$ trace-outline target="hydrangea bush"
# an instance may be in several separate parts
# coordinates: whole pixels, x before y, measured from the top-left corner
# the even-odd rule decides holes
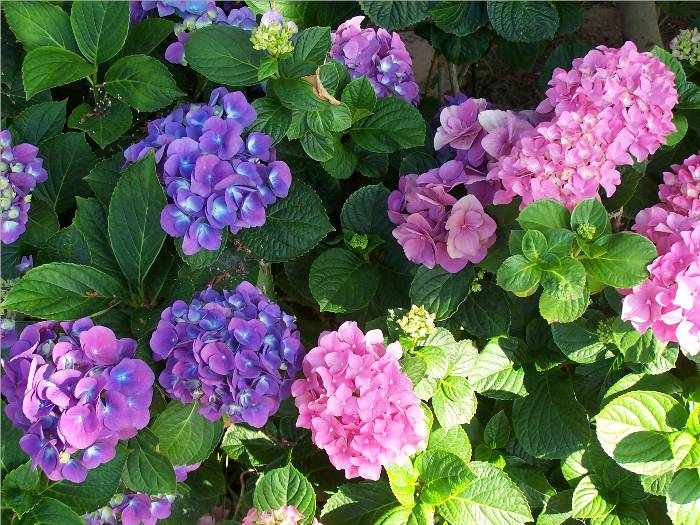
[[[0,520],[17,525],[568,525],[692,525],[700,523],[700,110],[697,18],[665,39],[669,50],[605,38],[606,45],[579,40],[583,7],[575,2],[231,2],[163,1],[3,2],[2,113],[0,140],[0,316],[2,420]],[[540,86],[540,92],[501,94],[483,81],[493,68],[518,70],[517,78]],[[434,52],[432,66],[420,50]]]

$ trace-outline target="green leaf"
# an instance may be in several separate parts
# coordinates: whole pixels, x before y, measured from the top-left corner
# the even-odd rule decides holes
[[[493,339],[487,343],[479,354],[473,367],[468,374],[469,381],[473,388],[480,394],[497,399],[514,399],[527,393],[524,384],[524,372],[521,368],[516,366],[510,354],[506,352],[505,338]]]
[[[94,111],[90,104],[84,103],[75,108],[71,113],[68,120],[69,127],[82,130],[103,149],[123,135],[131,127],[132,119],[131,111],[128,105],[118,100],[109,100],[109,109]]]
[[[242,29],[226,25],[214,24],[197,30],[192,33],[185,43],[185,56],[190,67],[210,80],[232,86],[246,86],[258,83],[257,74],[260,61],[265,52],[253,50],[249,32]]]
[[[300,32],[294,44],[293,59],[295,63],[305,62],[309,62],[314,65],[322,65],[331,47],[331,32],[329,27],[310,27]]]
[[[375,525],[383,515],[396,506],[396,500],[388,484],[384,481],[375,482],[365,481],[358,482],[341,485],[338,489],[326,502],[321,512],[320,520],[326,525]]]
[[[130,490],[150,494],[176,494],[176,479],[173,465],[164,455],[157,451],[158,447],[158,439],[149,429],[142,429],[129,443],[131,450],[127,458],[123,476],[124,483]]]
[[[327,134],[321,135],[311,132],[309,132],[302,136],[300,142],[302,147],[309,157],[320,162],[325,162],[330,160],[334,154],[334,142],[332,136]]]
[[[112,276],[121,276],[121,270],[116,260],[111,247],[108,231],[108,224],[107,211],[103,205],[94,198],[86,199],[78,197],[77,202],[78,206],[74,222],[88,245],[92,265]]]
[[[385,467],[389,481],[390,486],[394,495],[401,505],[407,507],[413,507],[415,503],[414,495],[419,474],[409,459],[403,464],[393,464]]]
[[[175,240],[176,251],[180,258],[190,267],[197,270],[208,268],[215,264],[225,250],[229,232],[223,229],[222,236],[221,246],[216,250],[212,251],[208,250],[202,250],[192,255],[185,255],[182,249],[182,240],[179,239]]]
[[[294,505],[304,517],[303,523],[310,523],[314,517],[316,504],[315,494],[311,484],[302,473],[290,464],[271,470],[262,475],[257,481],[253,495],[253,504],[258,511],[275,510],[286,505]]]
[[[32,202],[28,214],[28,219],[25,232],[22,236],[22,241],[35,247],[41,248],[47,243],[51,236],[58,232],[60,227],[57,216],[50,204],[38,199]]]
[[[339,313],[355,311],[367,306],[373,297],[379,285],[380,276],[375,268],[352,252],[341,248],[334,248],[324,252],[313,262],[309,275],[309,286],[312,294],[317,301],[321,311],[327,311]]]
[[[157,46],[173,33],[174,21],[162,18],[147,18],[130,27],[126,40],[121,50],[117,55],[118,57],[141,54],[146,55],[150,54]]]
[[[252,104],[256,111],[257,115],[256,121],[252,124],[252,129],[259,131],[271,136],[273,140],[273,144],[276,144],[282,140],[287,132],[291,123],[292,117],[292,111],[280,104],[277,100],[270,97],[265,97],[254,100]]]
[[[461,37],[449,34],[434,27],[431,30],[430,40],[433,46],[451,62],[457,64],[470,64],[478,62],[488,51],[491,41],[491,33],[486,29],[481,29],[470,35]]]
[[[457,273],[450,273],[439,267],[431,269],[420,265],[411,284],[410,297],[413,304],[424,306],[430,312],[436,315],[436,320],[440,321],[450,318],[458,309],[469,293],[474,274],[474,270],[470,267]]]
[[[595,419],[598,439],[606,453],[624,468],[638,474],[658,475],[674,468],[674,456],[671,444],[670,434],[683,428],[688,415],[682,405],[672,397],[663,393],[647,391],[631,391],[608,402]]]
[[[577,204],[571,216],[571,229],[575,231],[582,225],[589,225],[594,226],[595,230],[592,236],[586,239],[590,241],[597,239],[604,235],[611,233],[611,228],[606,209],[597,199],[587,199]]]
[[[43,143],[40,148],[39,156],[44,159],[43,167],[48,171],[48,180],[44,183],[38,185],[34,193],[35,198],[49,202],[57,213],[60,214],[74,207],[76,196],[87,196],[91,193],[89,188],[82,179],[94,167],[96,159],[82,133],[65,133],[52,138]]]
[[[369,81],[364,75],[351,81],[344,89],[341,96],[341,101],[351,108],[354,122],[373,113],[376,107],[377,99],[374,89]]]
[[[514,431],[519,442],[528,453],[537,458],[554,459],[562,458],[587,444],[590,436],[589,421],[585,410],[576,399],[571,381],[566,374],[558,370],[553,370],[540,375],[526,398],[516,399],[513,405],[512,422]]]
[[[546,475],[538,468],[517,457],[511,456],[506,456],[505,460],[506,464],[504,470],[524,493],[531,508],[535,508],[542,509],[550,497],[557,492],[548,480]],[[499,454],[499,451],[494,451],[494,455]]]
[[[273,77],[278,76],[279,72],[279,64],[277,59],[270,56],[265,56],[260,62],[258,72],[258,79],[262,82],[269,78]]]
[[[241,242],[248,247],[256,258],[271,262],[282,262],[294,259],[307,252],[317,245],[333,228],[329,222],[323,205],[317,194],[308,186],[304,183],[297,180],[292,183],[287,197],[276,201],[266,209],[266,224],[258,228],[241,230],[237,235]]]
[[[610,500],[596,483],[590,476],[585,476],[578,484],[574,491],[572,499],[572,516],[576,518],[601,518],[606,516],[612,512],[615,507],[615,502]]]
[[[164,455],[175,465],[188,465],[204,461],[219,443],[223,430],[222,420],[210,421],[198,413],[199,403],[184,404],[174,401],[168,404],[165,410],[158,415],[151,425],[151,430],[159,440],[159,451]]]
[[[471,458],[471,445],[468,436],[463,427],[458,425],[449,429],[439,428],[433,429],[428,438],[427,450],[440,450],[453,453],[461,458],[464,462],[468,463]]]
[[[514,255],[505,260],[497,272],[497,282],[499,286],[506,290],[516,293],[525,293],[535,288],[543,275],[536,262],[529,261],[524,255]]]
[[[41,2],[8,2],[3,5],[3,9],[8,24],[17,38],[24,46],[27,51],[44,46],[54,46],[70,50],[77,51],[75,40],[71,28],[69,17],[60,6]]]
[[[468,423],[475,414],[477,403],[475,394],[467,379],[457,376],[450,376],[440,381],[432,399],[432,404],[436,416],[442,428],[449,429],[456,425]]]
[[[679,113],[673,116],[673,123],[676,127],[676,131],[666,136],[665,146],[670,148],[673,147],[682,141],[686,134],[688,130],[689,124],[687,118],[683,114]]]
[[[16,523],[20,525],[83,525],[85,523],[81,517],[69,507],[60,501],[52,498],[43,498],[37,505],[26,513],[21,520]]]
[[[560,266],[553,268],[548,268],[542,273],[541,284],[548,294],[555,298],[566,301],[576,299],[582,297],[586,292],[586,273],[584,268],[580,262],[572,257],[563,257],[559,259]]]
[[[437,511],[448,523],[464,525],[519,525],[531,521],[532,517],[525,496],[503,471],[486,463],[478,462],[473,462],[469,465],[471,470],[477,477],[462,491],[452,496],[443,504],[438,507]]]
[[[93,67],[77,54],[71,51],[58,47],[45,46],[35,48],[25,56],[22,68],[23,74],[23,84],[27,99],[44,90],[70,83],[86,77],[92,73]]]
[[[668,66],[675,76],[675,83],[676,87],[679,91],[682,84],[687,80],[685,72],[681,63],[669,52],[655,45],[651,52],[651,54],[656,56],[663,63]]]
[[[399,175],[416,174],[424,173],[434,168],[438,167],[436,160],[432,156],[420,151],[414,151],[405,156],[402,160],[399,169]]]
[[[104,84],[105,89],[112,97],[125,102],[139,111],[155,111],[173,102],[175,98],[185,95],[178,88],[167,67],[157,60],[147,55],[134,55],[121,58],[114,62],[106,72]]]
[[[419,502],[433,506],[442,504],[452,495],[464,489],[475,477],[461,458],[451,453],[439,450],[429,450],[417,457],[415,465],[420,475],[421,484]]]
[[[12,122],[9,128],[14,144],[27,143],[37,145],[59,134],[64,127],[66,116],[66,106],[67,100],[62,101],[48,102],[33,105],[23,110]]]
[[[456,314],[454,319],[470,334],[481,339],[487,339],[493,337],[507,335],[511,324],[511,310],[507,294],[493,282],[487,281],[481,283],[481,291],[470,293]]]
[[[99,162],[88,174],[84,179],[93,191],[98,199],[107,207],[115,187],[121,176],[121,168],[124,163],[124,157],[122,152],[118,152],[114,155]]]
[[[68,481],[54,482],[49,484],[43,495],[59,500],[67,505],[76,512],[82,514],[93,511],[107,504],[116,492],[119,485],[126,458],[126,454],[121,446],[118,446],[114,459],[94,469],[88,470],[87,477],[82,483],[76,484]],[[64,525],[64,522],[57,522],[57,525]]]
[[[439,1],[430,9],[429,13],[435,25],[445,32],[459,36],[466,36],[471,34],[484,25],[488,20],[485,4],[478,2]]]
[[[560,322],[561,323],[568,323],[573,321],[580,317],[585,311],[588,306],[590,298],[587,289],[584,293],[582,297],[568,301],[563,301],[554,297],[545,290],[540,294],[539,309],[540,315],[550,323]]]
[[[338,179],[348,179],[354,172],[358,163],[358,158],[354,151],[351,149],[349,144],[342,143],[340,134],[333,137],[334,142],[332,158],[322,163],[323,169],[330,175]]]
[[[493,449],[498,448],[503,448],[507,443],[510,436],[511,428],[510,423],[507,416],[503,410],[501,410],[491,417],[484,429],[484,442]]]
[[[536,522],[537,525],[567,525],[575,523],[569,520],[572,514],[571,505],[573,490],[565,490],[554,495],[548,499],[543,510],[539,515]]]
[[[536,261],[544,255],[548,253],[548,244],[547,239],[543,233],[537,230],[528,230],[523,235],[521,243],[522,254],[530,261]]]
[[[535,229],[544,232],[551,229],[569,229],[570,215],[569,211],[559,202],[549,199],[541,199],[531,203],[521,211],[517,218],[517,221],[523,229]]]
[[[564,324],[555,323],[551,327],[553,339],[559,350],[571,360],[580,363],[592,363],[602,359],[606,352],[606,345],[600,339],[597,333],[582,322],[576,322]]]
[[[661,355],[666,345],[660,342],[654,335],[653,331],[649,328],[644,334],[640,334],[630,323],[616,319],[613,328],[613,335],[616,344],[620,350],[626,362],[631,363],[648,363],[653,361]]]
[[[149,155],[129,166],[118,182],[110,202],[108,218],[108,230],[112,249],[123,273],[134,290],[138,290],[161,248],[166,236],[160,225],[160,212],[166,204],[166,199],[155,172],[155,163],[153,155]]]
[[[657,256],[655,245],[645,237],[631,232],[624,232],[604,236],[593,244],[600,249],[601,255],[593,258],[582,258],[581,262],[585,268],[587,273],[599,281],[615,288],[631,288],[646,279],[648,275],[646,268],[650,261]]]
[[[340,98],[341,94],[350,81],[350,76],[344,65],[339,62],[334,60],[331,60],[319,67],[319,78],[324,88],[333,96],[337,99]]]
[[[2,489],[3,507],[11,509],[20,518],[39,503],[40,497],[34,493],[40,481],[40,471],[37,469],[32,469],[32,463],[28,461],[17,468],[9,472],[4,476]]]
[[[74,34],[81,53],[92,63],[99,64],[108,60],[117,54],[124,44],[126,39],[129,27],[129,6],[125,2],[82,0],[72,3],[70,19]]]
[[[5,298],[3,304],[5,308],[43,319],[68,320],[89,316],[105,311],[117,302],[119,297],[123,297],[126,292],[115,278],[95,268],[69,263],[49,263],[33,268],[15,284]]]
[[[227,428],[221,444],[221,449],[232,459],[239,460],[239,458],[246,459],[253,466],[262,466],[273,462],[282,456],[286,456],[286,451],[282,449],[266,434],[262,430],[253,429],[241,424],[234,424]]]
[[[666,499],[668,514],[674,525],[696,525],[700,524],[700,468],[682,470],[675,476],[669,488]]]
[[[427,18],[431,3],[426,1],[415,1],[399,0],[377,1],[360,0],[360,5],[363,11],[371,20],[376,25],[384,28],[389,31],[404,29],[413,25]]]
[[[492,27],[498,35],[511,42],[533,42],[551,39],[555,36],[559,23],[558,13],[553,3],[548,2],[508,1],[502,2],[490,0],[487,4],[488,17]]]
[[[341,224],[343,229],[362,234],[377,235],[387,240],[392,239],[391,233],[393,226],[387,217],[387,203],[389,191],[383,184],[377,184],[362,187],[351,194],[346,201],[341,212]]]
[[[38,259],[42,264],[46,262],[70,262],[82,265],[91,265],[91,258],[87,244],[85,240],[75,224],[74,224],[60,230],[50,237],[45,245],[40,250]]]
[[[425,139],[425,122],[416,108],[409,103],[397,97],[385,97],[378,100],[373,114],[363,118],[354,124],[350,131],[353,140],[361,147],[371,152],[380,153],[391,153],[400,149],[422,146]]]

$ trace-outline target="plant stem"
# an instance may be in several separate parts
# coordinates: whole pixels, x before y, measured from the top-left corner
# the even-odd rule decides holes
[[[453,96],[457,96],[460,91],[459,75],[458,74],[456,65],[453,63],[448,63],[448,71],[451,88]]]

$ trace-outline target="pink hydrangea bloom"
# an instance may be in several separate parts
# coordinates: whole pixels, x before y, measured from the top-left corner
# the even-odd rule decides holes
[[[659,198],[669,204],[677,212],[688,216],[692,218],[696,218],[700,217],[700,153],[691,156],[684,161],[682,165],[675,164],[671,166],[672,171],[663,173],[663,178],[664,182],[659,187]]]
[[[649,278],[631,290],[622,291],[626,295],[623,301],[622,319],[630,321],[641,334],[650,329],[661,342],[678,342],[682,350],[689,356],[700,356],[700,222],[691,220],[657,205],[638,214],[635,230],[648,236],[657,246],[660,255],[648,266]]]
[[[472,194],[459,200],[449,192],[466,187],[472,179],[470,174],[461,162],[455,159],[425,173],[404,175],[399,181],[399,188],[390,194],[388,202],[388,217],[398,227],[393,230],[393,235],[402,247],[406,256],[410,261],[432,268],[438,265],[449,272],[459,272],[470,262],[479,263],[486,255],[486,251],[495,241],[495,221],[485,213],[479,200]]]
[[[247,514],[242,521],[242,525],[297,525],[304,517],[295,506],[287,505],[275,510],[268,510],[261,512],[254,508],[249,509]]]
[[[410,380],[400,369],[399,360],[402,352],[399,343],[392,343],[385,347],[381,330],[372,330],[364,334],[353,321],[342,323],[338,331],[321,333],[318,345],[305,356],[303,363],[304,378],[294,382],[292,391],[299,414],[296,426],[311,429],[313,442],[328,453],[331,463],[339,470],[344,470],[346,478],[362,477],[373,480],[379,479],[382,467],[404,460],[425,446],[427,431],[424,414]]]
[[[633,43],[627,42],[619,50],[600,46],[574,61],[572,69],[568,71],[558,68],[554,71],[546,99],[538,106],[538,111],[551,114],[551,120],[541,123],[534,130],[524,133],[508,155],[502,157],[488,175],[489,179],[501,181],[504,189],[495,194],[494,203],[508,203],[517,195],[522,196],[522,207],[541,198],[554,198],[572,209],[579,201],[598,196],[599,187],[603,187],[609,197],[621,181],[617,166],[644,160],[658,149],[675,127],[672,121],[672,109],[678,101],[673,72],[657,58],[649,53],[639,53]]]

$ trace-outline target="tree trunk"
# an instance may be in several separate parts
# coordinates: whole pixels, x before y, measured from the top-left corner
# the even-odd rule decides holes
[[[633,41],[637,46],[640,51],[647,51],[651,49],[656,45],[663,47],[663,43],[661,37],[658,25],[657,14],[654,1],[619,1],[616,6],[620,9],[622,17],[623,35],[625,39]]]

